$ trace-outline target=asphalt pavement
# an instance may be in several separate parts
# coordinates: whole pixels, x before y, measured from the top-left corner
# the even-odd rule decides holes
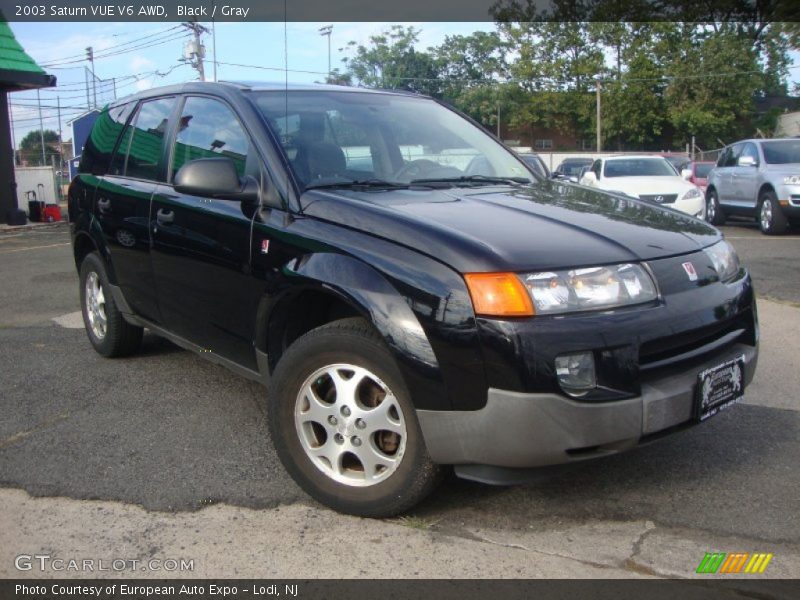
[[[757,376],[744,403],[692,429],[631,452],[554,471],[527,485],[500,489],[450,478],[408,518],[388,523],[342,517],[317,506],[286,475],[271,446],[265,420],[265,389],[148,333],[139,356],[107,360],[92,351],[79,318],[77,278],[65,227],[0,234],[0,376],[3,391],[0,409],[0,498],[8,514],[29,516],[0,524],[0,576],[18,576],[5,558],[31,538],[42,547],[79,548],[80,531],[98,531],[98,513],[118,515],[119,535],[106,531],[107,548],[131,537],[122,530],[138,522],[150,532],[140,547],[190,548],[176,530],[223,523],[231,526],[218,536],[238,539],[232,520],[259,522],[273,550],[285,543],[286,577],[312,519],[329,527],[310,526],[323,548],[349,526],[356,540],[398,544],[387,556],[401,557],[396,570],[383,576],[467,576],[471,577],[564,576],[690,576],[705,551],[774,551],[771,576],[800,577],[800,405],[798,401],[800,341],[800,235],[766,238],[749,226],[724,227],[724,232],[752,273],[761,300],[762,350]],[[358,576],[365,565],[345,567],[322,561],[305,576],[325,575]],[[207,548],[202,552],[209,577],[229,573],[230,565]],[[155,539],[162,520],[170,520],[171,540]],[[82,517],[64,519],[48,538],[57,511]],[[493,557],[500,561],[490,571],[479,561]],[[442,552],[453,555],[450,562],[440,560]]]

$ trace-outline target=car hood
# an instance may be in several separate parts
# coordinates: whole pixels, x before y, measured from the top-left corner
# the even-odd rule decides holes
[[[646,260],[694,252],[715,242],[721,237],[717,229],[687,215],[634,199],[609,194],[562,182],[546,181],[529,186],[371,191],[335,190],[311,190],[300,199],[306,216],[328,221],[414,248],[449,265],[460,272],[518,271],[564,268]]]
[[[771,176],[785,176],[800,175],[800,163],[788,163],[786,164],[764,164],[764,170]]]
[[[681,195],[696,186],[680,177],[660,176],[658,177],[622,177],[604,178],[599,181],[597,187],[605,190],[622,192],[637,197],[643,194],[651,195],[654,194],[676,194]]]

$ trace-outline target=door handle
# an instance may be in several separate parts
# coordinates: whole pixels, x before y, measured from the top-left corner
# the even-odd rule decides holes
[[[157,214],[157,221],[159,225],[165,225],[172,224],[174,220],[174,212],[171,210],[158,209]]]

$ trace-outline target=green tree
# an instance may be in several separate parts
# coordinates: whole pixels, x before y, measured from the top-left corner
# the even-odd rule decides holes
[[[672,77],[664,93],[668,119],[674,128],[679,143],[687,143],[693,134],[701,147],[714,147],[719,146],[718,139],[728,142],[751,134],[750,122],[754,112],[754,98],[763,90],[764,80],[759,64],[757,50],[750,39],[737,31],[738,26],[720,28],[716,31],[700,31],[678,52],[668,68],[668,74]]]
[[[427,52],[415,50],[414,44],[418,42],[419,29],[395,25],[378,35],[371,36],[367,45],[363,45],[350,41],[346,49],[353,54],[342,59],[352,82],[368,87],[390,89],[409,89],[432,95],[440,95],[437,65],[433,56]]]
[[[54,131],[46,128],[43,132],[45,144],[46,163],[42,164],[42,133],[38,130],[32,130],[21,140],[18,151],[21,159],[31,166],[45,166],[49,165],[51,160],[51,156],[59,154],[58,142],[59,140],[58,134]]]

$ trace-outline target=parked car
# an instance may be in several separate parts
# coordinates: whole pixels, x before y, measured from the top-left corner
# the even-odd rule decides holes
[[[453,465],[458,476],[491,483],[517,482],[526,468],[606,456],[702,421],[739,400],[756,367],[758,330],[751,278],[719,231],[705,223],[651,203],[535,177],[512,151],[453,109],[416,94],[337,87],[195,82],[150,90],[115,101],[101,112],[85,146],[79,172],[69,188],[70,223],[83,318],[90,344],[104,357],[126,356],[137,351],[145,328],[267,387],[269,427],[278,456],[297,483],[317,500],[340,511],[375,517],[405,512],[433,490],[444,465]],[[492,174],[468,174],[474,157],[482,157]],[[180,380],[164,379],[165,393]]]
[[[553,177],[557,179],[563,179],[575,182],[579,181],[582,174],[582,168],[591,166],[593,160],[590,158],[565,158],[553,172]]]
[[[534,153],[520,153],[519,155],[523,162],[531,168],[534,172],[542,178],[549,178],[551,175],[548,168],[540,156]]]
[[[705,194],[707,186],[708,175],[715,166],[713,161],[691,161],[681,166],[681,176],[689,182],[695,185]]]
[[[708,221],[716,225],[724,223],[727,216],[744,216],[756,218],[763,234],[774,235],[784,233],[789,225],[800,223],[800,140],[794,138],[744,140],[726,147],[720,155],[715,168],[710,172],[706,196]]]
[[[675,170],[679,174],[683,168],[690,160],[689,156],[685,154],[675,153],[662,153],[660,156],[666,159]]]
[[[705,206],[703,194],[696,186],[684,180],[665,158],[651,155],[634,156],[626,155],[597,159],[593,163],[591,169],[584,174],[581,180],[581,184],[609,191],[614,191],[679,210],[695,217],[703,218]]]

